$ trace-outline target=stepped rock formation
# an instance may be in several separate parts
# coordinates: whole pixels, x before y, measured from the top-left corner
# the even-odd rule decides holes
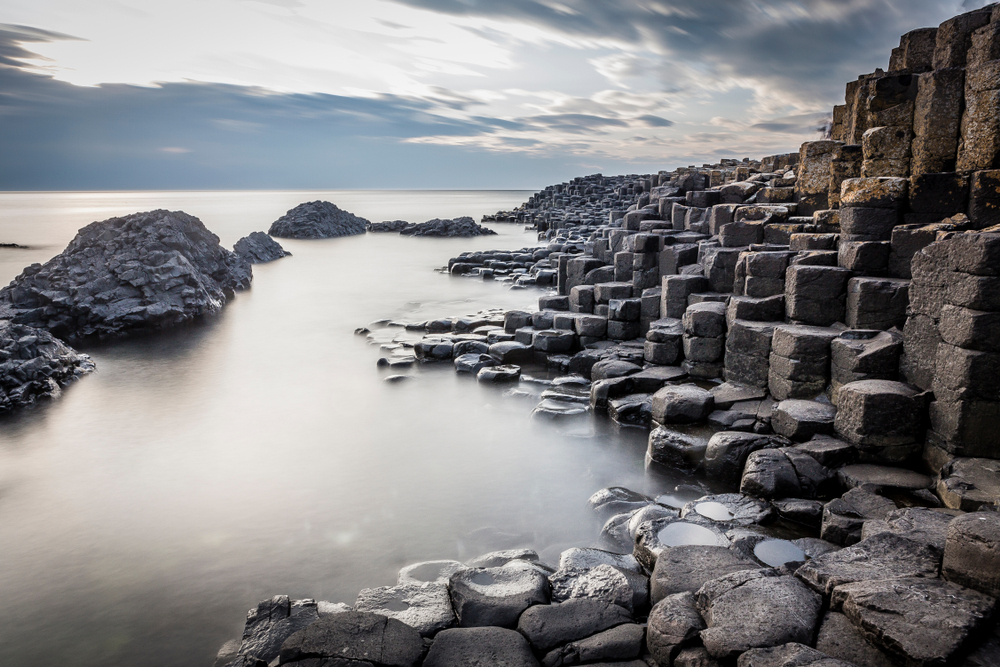
[[[345,236],[365,233],[369,221],[342,210],[332,203],[320,200],[300,204],[272,223],[268,231],[269,236],[283,238],[306,239],[318,239]]]
[[[46,263],[29,266],[0,292],[0,319],[44,329],[72,344],[90,338],[117,337],[132,333],[162,329],[218,312],[236,291],[250,286],[251,266],[234,253],[219,245],[219,240],[199,219],[179,211],[158,210],[95,222],[81,229],[64,251]]]
[[[400,220],[377,223],[368,223],[367,232],[397,232],[404,236],[449,237],[469,237],[491,235],[496,235],[495,231],[476,223],[471,217],[463,216],[455,219],[442,219],[436,218],[423,223],[415,224]]]
[[[24,325],[0,321],[0,413],[30,405],[42,399],[57,397],[62,387],[79,377],[94,370],[95,366],[86,355],[79,354],[54,337],[49,332]]]
[[[254,232],[240,239],[234,246],[234,252],[250,264],[265,263],[292,255],[269,236],[262,232]]]

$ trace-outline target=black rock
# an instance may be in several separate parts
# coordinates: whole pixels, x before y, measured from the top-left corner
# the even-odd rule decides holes
[[[496,235],[496,232],[478,224],[470,217],[465,216],[453,219],[433,219],[426,222],[409,226],[400,230],[400,235],[409,236],[452,237],[468,237],[490,235]]]
[[[623,608],[609,602],[583,598],[575,598],[556,605],[536,605],[523,612],[518,622],[518,630],[526,637],[535,650],[544,653],[570,642],[585,638],[618,625],[632,622],[631,614]]]
[[[287,595],[280,595],[261,602],[248,613],[247,620],[237,655],[241,661],[237,665],[253,664],[253,660],[260,660],[266,663],[278,657],[282,644],[286,639],[319,619],[317,604],[312,600],[303,600],[291,601]]]
[[[384,667],[414,667],[422,655],[424,646],[422,638],[416,630],[398,620],[372,613],[350,611],[324,617],[292,635],[281,645],[280,664],[316,658],[338,658],[345,661],[358,661]]]
[[[258,231],[240,239],[234,246],[234,252],[251,264],[265,263],[291,255],[267,234]]]
[[[424,667],[538,667],[538,663],[524,637],[516,631],[495,627],[482,627],[480,628],[456,628],[443,631],[437,635],[424,662]]]
[[[243,258],[219,245],[219,240],[199,219],[179,211],[158,210],[95,222],[81,229],[64,251],[43,265],[34,264],[26,268],[9,286],[0,291],[0,318],[49,330],[54,335],[71,343],[92,337],[105,338],[172,327],[198,317],[219,312],[236,290],[249,288],[252,268]]]
[[[0,321],[0,412],[27,406],[41,399],[59,396],[61,387],[81,376],[94,370],[95,366],[88,356],[79,354],[45,331],[26,326]]]
[[[342,210],[332,203],[324,201],[314,201],[301,204],[290,210],[271,225],[267,233],[273,236],[283,238],[312,239],[330,238],[364,233],[369,221]]]
[[[385,221],[377,223],[369,222],[366,225],[366,231],[373,233],[400,232],[404,229],[412,225],[413,224],[403,220],[395,220],[391,221]]]

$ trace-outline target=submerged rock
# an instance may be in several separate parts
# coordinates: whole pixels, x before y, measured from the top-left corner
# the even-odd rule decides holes
[[[364,233],[369,221],[342,210],[332,203],[319,200],[300,204],[272,223],[268,231],[271,236],[282,238],[311,239],[331,238]]]
[[[252,233],[236,242],[233,249],[238,255],[251,264],[266,263],[292,255],[266,233],[257,231]]]
[[[0,318],[45,329],[70,343],[93,337],[106,338],[170,327],[219,312],[236,290],[249,288],[252,268],[243,258],[219,245],[219,239],[196,218],[180,211],[158,210],[95,222],[83,228],[64,251],[43,265],[34,264],[26,268],[9,286],[0,291]]]
[[[453,219],[440,219],[436,218],[423,223],[408,226],[400,230],[400,235],[407,236],[452,237],[469,237],[489,235],[496,235],[496,232],[478,224],[470,217],[464,216]]]
[[[79,354],[45,331],[26,326],[0,321],[0,396],[0,412],[28,406],[39,400],[58,396],[62,387],[79,377],[94,370],[95,366],[87,355]]]

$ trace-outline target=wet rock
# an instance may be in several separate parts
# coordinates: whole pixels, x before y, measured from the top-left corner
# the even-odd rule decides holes
[[[497,362],[489,355],[476,352],[472,352],[454,357],[453,362],[457,373],[467,373],[475,375],[483,368],[496,366]]]
[[[581,640],[569,643],[548,653],[542,661],[543,667],[559,667],[563,665],[574,665],[595,662],[607,662],[628,660],[640,657],[645,635],[645,627],[635,624],[623,624]]]
[[[841,612],[827,611],[819,629],[815,645],[816,649],[834,658],[845,661],[857,667],[896,667],[896,663],[890,657],[867,641],[862,633]]]
[[[468,567],[459,561],[446,560],[420,562],[404,567],[398,573],[397,584],[415,584],[434,583],[447,584],[452,574]]]
[[[267,263],[291,255],[267,234],[258,231],[240,239],[234,246],[234,252],[250,264]]]
[[[486,553],[471,560],[466,563],[467,567],[480,568],[492,568],[501,567],[515,560],[521,560],[530,562],[534,562],[538,561],[539,557],[536,551],[528,549],[510,549]]]
[[[295,633],[319,619],[316,603],[312,600],[303,600],[291,601],[287,595],[280,595],[260,602],[255,609],[249,610],[242,638],[234,657],[238,659],[237,665],[252,664],[258,660],[267,663],[278,657],[283,642]]]
[[[806,537],[793,540],[793,543],[804,551],[809,558],[816,558],[826,553],[837,551],[842,547],[827,541],[817,538]]]
[[[593,510],[604,516],[609,516],[639,509],[653,502],[652,498],[623,487],[608,487],[597,492],[589,498],[588,503]]]
[[[942,469],[940,479],[937,485],[937,492],[947,507],[968,511],[974,511],[985,505],[1000,505],[1000,461],[980,458],[955,458]]]
[[[643,370],[639,365],[617,359],[608,359],[594,364],[591,370],[591,379],[595,381],[622,377],[634,374]]]
[[[458,237],[469,237],[489,235],[496,235],[495,231],[476,223],[471,217],[465,216],[454,219],[442,219],[436,218],[423,223],[410,225],[400,230],[400,236],[443,237],[453,238]]]
[[[653,571],[658,557],[667,550],[671,548],[688,545],[716,546],[729,547],[729,541],[724,532],[712,522],[700,517],[689,517],[685,520],[665,517],[644,522],[636,529],[633,554],[641,565],[649,571]]]
[[[783,498],[772,501],[774,506],[781,518],[818,529],[821,524],[824,505],[822,501],[798,498]]]
[[[613,604],[632,612],[635,592],[627,574],[611,565],[600,565],[592,568],[562,568],[549,576],[548,580],[551,587],[551,597],[554,602],[563,602],[574,599],[586,599]]]
[[[714,408],[714,399],[708,391],[694,385],[677,385],[664,387],[652,395],[652,419],[660,424],[676,424],[697,423],[705,420]]]
[[[669,596],[685,592],[694,593],[708,581],[737,571],[759,569],[758,565],[726,547],[718,546],[678,546],[665,550],[658,558],[650,579],[651,597],[654,606]]]
[[[750,649],[776,646],[791,642],[810,643],[819,620],[823,599],[792,576],[782,576],[775,570],[759,569],[736,572],[707,582],[696,594],[696,604],[708,627],[700,633],[703,644],[710,654],[717,659],[732,659]]]
[[[652,657],[658,665],[671,665],[683,646],[692,642],[705,627],[704,623],[696,607],[693,593],[685,592],[667,596],[654,605],[649,615],[647,625],[647,647]]]
[[[668,428],[660,426],[652,430],[648,439],[647,456],[647,461],[668,467],[684,469],[693,469],[698,467],[704,458],[708,443],[704,438],[696,436],[679,433]]]
[[[836,587],[853,582],[905,577],[936,577],[939,564],[938,554],[928,545],[915,542],[891,533],[881,533],[873,536],[850,547],[812,559],[796,571],[796,576],[820,593],[830,595]]]
[[[891,512],[896,509],[895,503],[888,499],[861,488],[850,489],[840,499],[835,499],[826,504],[823,511],[821,534],[823,539],[842,546],[854,544],[860,541],[864,523],[870,519],[882,520]]]
[[[762,498],[772,499],[786,497],[814,498],[828,496],[835,480],[833,472],[823,466],[811,457],[793,448],[758,450],[748,457],[741,481],[740,492]]]
[[[1000,514],[993,512],[975,512],[955,518],[950,524],[947,529],[942,568],[942,576],[949,581],[971,588],[994,597],[1000,597]]]
[[[324,201],[314,201],[300,204],[272,223],[268,231],[269,236],[284,238],[307,239],[318,239],[363,234],[369,221],[342,210],[332,203]]]
[[[930,546],[939,556],[943,555],[949,526],[955,517],[953,512],[917,507],[911,507],[891,511],[881,520],[866,520],[862,532],[862,540],[881,533],[892,533],[916,542]]]
[[[79,354],[46,331],[23,325],[0,321],[0,412],[26,407],[41,400],[58,397],[62,388],[78,378],[95,370],[95,366],[88,355]]]
[[[354,609],[361,612],[370,612],[397,619],[417,630],[423,636],[428,637],[455,624],[455,615],[452,609],[447,584],[402,584],[398,586],[363,589],[359,592]]]
[[[905,664],[917,667],[928,667],[952,663],[964,650],[978,631],[985,626],[996,606],[994,598],[940,579],[922,578],[884,578],[841,585],[834,590],[832,604],[838,606],[869,642]]]
[[[601,565],[608,565],[619,569],[641,574],[643,569],[631,554],[621,554],[593,548],[572,548],[561,552],[559,564],[560,569],[571,568],[592,568]]]
[[[526,639],[517,631],[494,627],[483,627],[479,628],[455,628],[443,631],[437,635],[423,663],[424,667],[538,667],[539,663],[534,656]]]
[[[489,568],[472,568],[452,574],[449,583],[452,603],[461,627],[478,627],[490,625],[513,628],[522,612],[533,604],[544,604],[548,602],[548,582],[545,576],[536,571],[532,571],[493,567]]]
[[[934,482],[930,477],[907,469],[871,464],[854,464],[841,468],[838,472],[839,480],[848,488],[866,487],[872,489],[886,489],[917,490],[930,488]]]
[[[725,431],[714,434],[708,443],[704,457],[706,473],[725,483],[738,484],[746,462],[752,452],[767,448],[774,448],[792,444],[783,437],[741,432],[731,432]]]
[[[493,383],[516,382],[520,377],[520,367],[513,365],[498,365],[500,366],[484,367],[477,372],[476,377],[479,382]]]
[[[588,414],[590,410],[589,405],[571,401],[552,399],[544,399],[535,407],[531,414],[533,418],[554,420],[578,417]]]
[[[559,604],[533,606],[523,613],[518,622],[518,629],[528,640],[534,650],[543,654],[568,643],[588,637],[616,626],[632,622],[631,614],[623,608],[612,603],[589,599],[571,599]]]
[[[833,433],[835,416],[838,409],[829,404],[816,401],[789,399],[778,403],[773,412],[771,422],[772,429],[778,434],[795,441],[806,441],[817,435],[829,435]]]
[[[857,450],[851,444],[832,437],[819,435],[806,442],[796,445],[797,449],[807,454],[824,466],[835,469],[854,462],[857,456]]]
[[[737,663],[737,667],[862,667],[832,657],[820,651],[800,643],[789,643],[784,645],[768,648],[762,648],[752,649],[741,655]]]
[[[413,667],[418,663],[424,649],[423,640],[416,630],[398,620],[372,613],[352,611],[323,617],[286,639],[280,649],[280,664],[311,659],[338,658],[345,661],[359,661],[382,667]]]
[[[770,504],[740,493],[708,495],[688,503],[683,507],[680,514],[681,518],[687,518],[693,514],[712,521],[747,526],[755,524],[765,524],[774,519],[774,511]]]
[[[217,314],[236,291],[250,287],[251,266],[236,254],[220,246],[219,239],[196,218],[185,213],[160,210],[96,222],[82,228],[64,251],[42,265],[32,264],[0,292],[0,318],[44,329],[70,344],[90,338],[109,338],[172,327],[202,316]]]

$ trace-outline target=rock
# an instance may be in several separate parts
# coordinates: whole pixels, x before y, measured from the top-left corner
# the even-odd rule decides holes
[[[595,382],[602,380],[622,377],[634,374],[643,370],[639,365],[617,359],[607,359],[594,364],[591,370],[591,379]]]
[[[454,357],[453,362],[457,373],[466,373],[476,375],[483,368],[496,366],[497,362],[489,355],[476,352],[469,352],[471,353],[461,354]]]
[[[948,526],[943,553],[942,576],[949,581],[965,586],[994,597],[1000,597],[1000,514],[993,512],[976,512],[956,517]]]
[[[366,225],[366,231],[373,233],[392,233],[399,232],[413,224],[407,221],[401,220],[395,220],[391,221],[385,221],[377,223],[369,222]]]
[[[842,546],[854,544],[860,541],[863,527],[866,520],[872,519],[881,520],[886,518],[890,512],[896,510],[896,505],[892,501],[861,488],[854,488],[845,493],[841,498],[832,500],[824,507],[822,520],[821,535],[823,539]]]
[[[666,427],[659,426],[650,432],[646,457],[647,461],[672,468],[689,469],[697,468],[701,463],[706,451],[707,443],[703,438],[679,433]]]
[[[806,441],[817,435],[830,435],[833,431],[837,409],[830,404],[807,400],[789,399],[778,403],[772,415],[771,424],[774,431],[780,435],[796,441]]]
[[[883,533],[875,535],[852,546],[812,559],[796,571],[795,575],[821,594],[830,595],[836,587],[853,582],[906,577],[933,577],[937,575],[939,562],[937,553],[928,545],[915,542],[891,533]]]
[[[283,238],[310,239],[331,238],[364,233],[369,221],[342,210],[332,203],[319,200],[300,204],[272,223],[268,231],[269,236]]]
[[[623,487],[608,487],[597,492],[589,498],[588,503],[593,510],[606,517],[612,515],[639,509],[654,502],[652,498]]]
[[[712,658],[704,647],[699,646],[692,647],[681,649],[674,660],[673,667],[720,667],[720,663]]]
[[[988,620],[996,606],[996,600],[981,593],[938,579],[914,577],[904,578],[881,578],[875,580],[844,584],[834,590],[832,604],[843,609],[844,613],[869,642],[905,664],[917,667],[929,667],[953,663]]]
[[[506,382],[516,382],[520,377],[520,366],[506,364],[497,366],[479,368],[481,369],[476,373],[477,381],[497,383]]]
[[[510,549],[490,552],[477,557],[467,562],[466,565],[473,568],[492,568],[501,567],[513,561],[519,560],[531,562],[537,562],[539,557],[536,551],[528,549]]]
[[[587,599],[619,606],[631,612],[633,608],[634,589],[627,574],[609,565],[600,565],[593,568],[562,568],[549,576],[548,581],[551,586],[551,597],[554,602],[563,602],[574,599]]]
[[[239,659],[238,665],[251,664],[257,659],[266,663],[278,657],[283,642],[295,633],[319,619],[316,603],[312,600],[303,600],[291,601],[287,595],[280,595],[258,603],[257,608],[249,610],[242,638],[234,657]]]
[[[0,413],[28,406],[38,401],[59,396],[62,388],[78,378],[95,370],[95,366],[88,355],[78,353],[60,341],[47,331],[0,320]]]
[[[452,609],[447,584],[424,584],[402,584],[395,586],[363,589],[359,592],[354,609],[360,612],[370,612],[397,619],[417,630],[423,636],[428,637],[455,624],[455,614]]]
[[[853,445],[832,437],[819,435],[804,443],[798,444],[796,448],[812,457],[822,465],[832,468],[839,468],[854,461],[857,453]]]
[[[632,622],[631,614],[623,608],[611,603],[588,599],[571,599],[559,604],[533,606],[523,613],[518,622],[518,629],[527,639],[534,650],[541,653],[546,653],[562,645],[585,638],[619,625]]]
[[[677,518],[667,517],[646,521],[639,525],[635,533],[633,554],[638,562],[648,571],[653,571],[658,557],[668,549],[688,545],[695,545],[728,547],[730,543],[724,532],[711,521],[695,515],[684,520]]]
[[[736,572],[707,582],[696,594],[696,604],[708,627],[700,633],[703,644],[711,656],[718,659],[732,659],[749,649],[775,646],[791,642],[810,643],[819,620],[823,599],[792,576],[781,576],[776,570],[758,569]]]
[[[840,437],[862,448],[906,445],[917,441],[922,436],[924,406],[925,402],[919,391],[907,384],[885,380],[863,380],[845,384],[838,389],[837,396],[838,409],[834,425]]]
[[[949,462],[941,471],[941,475],[937,487],[938,494],[947,507],[969,511],[974,511],[985,505],[1000,505],[1000,461],[980,458],[956,458]]]
[[[66,249],[43,265],[32,264],[0,292],[0,318],[45,329],[62,340],[72,343],[92,338],[110,338],[171,327],[219,312],[236,291],[250,287],[251,266],[236,254],[219,245],[219,239],[196,218],[185,213],[159,210],[96,222],[82,228]]]
[[[635,624],[623,624],[584,639],[572,642],[547,654],[542,661],[543,667],[559,667],[563,665],[574,665],[593,662],[607,662],[629,660],[640,656],[645,635],[645,627]]]
[[[714,400],[710,392],[694,385],[675,385],[663,387],[652,396],[652,419],[660,424],[679,424],[703,422],[713,410]]]
[[[930,477],[907,469],[871,464],[853,464],[841,468],[838,472],[838,476],[842,484],[849,488],[867,487],[877,489],[921,490],[931,488],[933,482]]]
[[[423,223],[411,225],[400,230],[400,236],[453,237],[469,237],[489,235],[496,235],[495,231],[476,223],[471,217],[465,216],[455,219],[440,219],[436,218]]]
[[[404,567],[399,572],[397,580],[398,584],[413,584],[436,583],[447,584],[451,575],[468,567],[459,561],[445,560],[420,562]]]
[[[437,635],[423,663],[424,667],[538,667],[539,663],[533,655],[526,639],[516,631],[494,627],[456,628],[443,631]]]
[[[658,665],[671,665],[684,644],[691,643],[706,626],[698,612],[692,592],[684,592],[665,597],[654,605],[649,615],[647,625],[647,648]]]
[[[559,564],[560,569],[567,568],[592,568],[602,565],[608,565],[619,569],[641,574],[643,569],[631,554],[621,554],[593,548],[572,548],[561,552]]]
[[[693,546],[679,546],[668,549],[659,555],[650,579],[651,599],[655,607],[664,599],[679,593],[694,593],[708,581],[731,573],[743,570],[760,569],[757,564],[722,546]]]
[[[886,654],[869,643],[861,632],[841,612],[827,611],[821,624],[815,644],[816,649],[831,657],[839,659],[858,667],[896,667],[896,663]]]
[[[279,659],[281,664],[311,659],[338,658],[342,660],[362,661],[380,667],[415,667],[423,652],[423,641],[416,630],[398,620],[372,613],[351,611],[323,617],[287,638],[281,646]]]
[[[774,510],[770,504],[740,493],[708,495],[685,504],[680,513],[680,518],[687,518],[693,515],[721,523],[728,523],[744,526],[768,523],[774,519]]]
[[[813,528],[819,528],[822,519],[823,505],[822,501],[798,498],[774,499],[773,504],[781,518]]]
[[[737,663],[737,667],[861,667],[832,657],[822,652],[800,643],[790,643],[779,646],[766,648],[752,649],[741,655]]]
[[[750,453],[761,449],[785,446],[792,444],[782,437],[740,432],[716,432],[709,441],[704,456],[706,473],[725,483],[738,484]]]
[[[234,246],[234,252],[250,264],[267,263],[292,254],[285,250],[267,234],[258,231],[240,239]]]
[[[862,540],[881,533],[892,533],[916,542],[930,546],[939,556],[943,555],[949,526],[955,517],[954,512],[936,510],[920,507],[908,507],[889,512],[884,519],[866,520],[862,532]]]
[[[536,571],[517,570],[494,567],[490,568],[472,568],[452,574],[449,581],[452,603],[461,627],[478,627],[491,625],[514,628],[521,613],[533,604],[544,604],[548,602],[548,582],[545,576]]]
[[[785,497],[808,498],[827,497],[833,487],[834,477],[833,473],[808,455],[792,448],[758,450],[748,457],[743,474],[740,487],[741,492],[760,498],[772,499]]]

